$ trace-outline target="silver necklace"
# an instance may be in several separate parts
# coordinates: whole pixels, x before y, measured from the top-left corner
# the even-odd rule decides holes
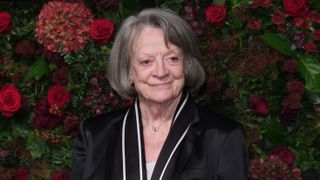
[[[161,125],[166,121],[162,121],[159,125],[152,125],[151,123],[152,129],[152,130],[154,133],[159,132]]]

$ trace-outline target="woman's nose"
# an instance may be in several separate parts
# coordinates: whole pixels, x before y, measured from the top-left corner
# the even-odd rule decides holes
[[[154,75],[159,78],[162,78],[168,75],[168,70],[164,62],[162,61],[158,61],[158,63],[156,65]]]

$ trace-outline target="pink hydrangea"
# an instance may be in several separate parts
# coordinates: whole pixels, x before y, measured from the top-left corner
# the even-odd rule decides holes
[[[85,46],[89,39],[90,25],[93,20],[93,16],[88,8],[82,3],[77,3],[54,1],[50,1],[43,6],[38,18],[36,25],[35,33],[35,37],[39,43],[43,45],[48,51],[55,52],[66,53],[73,52],[77,51],[81,49]]]

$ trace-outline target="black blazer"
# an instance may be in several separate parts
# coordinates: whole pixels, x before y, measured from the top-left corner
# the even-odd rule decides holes
[[[170,179],[179,180],[189,180],[193,179],[210,180],[242,180],[247,179],[247,170],[248,166],[247,151],[244,134],[242,127],[239,123],[218,116],[196,107],[190,128],[182,142],[177,156],[176,163],[169,167],[172,175]],[[78,136],[74,141],[73,154],[73,162],[71,174],[71,179],[74,180],[88,179],[93,180],[122,180],[121,153],[121,129],[126,110],[118,110],[118,111],[101,115],[85,121],[81,124]]]

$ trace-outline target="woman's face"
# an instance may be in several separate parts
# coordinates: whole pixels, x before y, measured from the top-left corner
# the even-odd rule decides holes
[[[170,43],[166,44],[164,40],[164,35],[161,29],[147,26],[140,33],[135,42],[133,52],[130,68],[130,75],[133,81],[136,90],[140,99],[147,101],[158,103],[164,103],[178,98],[182,91],[185,81],[183,55],[181,49]]]

